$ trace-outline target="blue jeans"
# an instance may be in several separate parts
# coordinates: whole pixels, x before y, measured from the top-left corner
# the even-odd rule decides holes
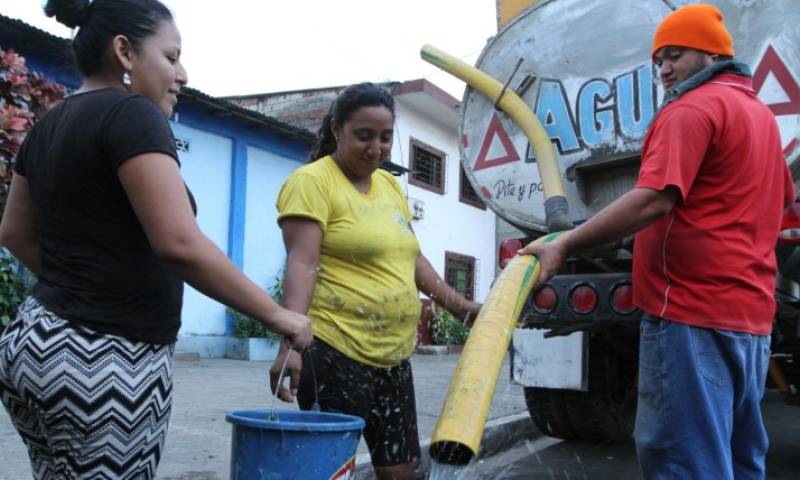
[[[761,415],[760,406],[770,354],[770,337],[736,332],[700,328],[646,315],[641,322],[640,335],[639,386],[635,435],[637,454],[645,479],[765,479],[765,458],[768,447],[768,439]]]

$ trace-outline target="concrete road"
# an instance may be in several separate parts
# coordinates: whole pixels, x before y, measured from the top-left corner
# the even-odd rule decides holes
[[[561,441],[544,437],[520,445],[503,453],[475,463],[459,474],[462,479],[549,479],[607,479],[612,480],[641,478],[633,444],[597,445]],[[800,407],[785,405],[777,392],[769,391],[764,399],[763,409],[770,439],[770,448],[767,461],[768,479],[800,479]]]

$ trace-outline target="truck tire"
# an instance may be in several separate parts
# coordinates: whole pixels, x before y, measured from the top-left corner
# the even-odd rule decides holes
[[[638,347],[637,340],[623,337],[593,336],[590,340],[589,357],[589,392],[528,387],[524,388],[525,398],[528,410],[537,428],[545,435],[568,440],[576,440],[597,443],[614,443],[626,441],[631,437],[634,425],[637,396]]]

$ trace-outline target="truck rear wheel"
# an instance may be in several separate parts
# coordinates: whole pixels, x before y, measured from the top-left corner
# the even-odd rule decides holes
[[[614,443],[628,440],[632,435],[636,411],[638,348],[636,340],[620,336],[593,335],[590,341],[589,356],[589,392],[526,387],[524,391],[528,410],[537,428],[546,435],[563,439],[587,441],[597,443]]]

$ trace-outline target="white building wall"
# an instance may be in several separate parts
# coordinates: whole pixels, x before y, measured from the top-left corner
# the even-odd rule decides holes
[[[412,222],[423,252],[438,273],[444,278],[445,251],[474,257],[476,261],[476,271],[475,300],[483,302],[494,280],[496,251],[495,242],[495,215],[492,211],[477,208],[459,200],[460,158],[457,142],[456,116],[454,112],[452,125],[447,125],[428,116],[423,112],[403,104],[401,95],[396,100],[396,118],[395,137],[392,153],[393,162],[409,167],[410,138],[414,138],[446,153],[446,175],[444,196],[408,183],[408,174],[398,177],[409,198],[410,206],[415,199],[424,203],[424,218]]]

